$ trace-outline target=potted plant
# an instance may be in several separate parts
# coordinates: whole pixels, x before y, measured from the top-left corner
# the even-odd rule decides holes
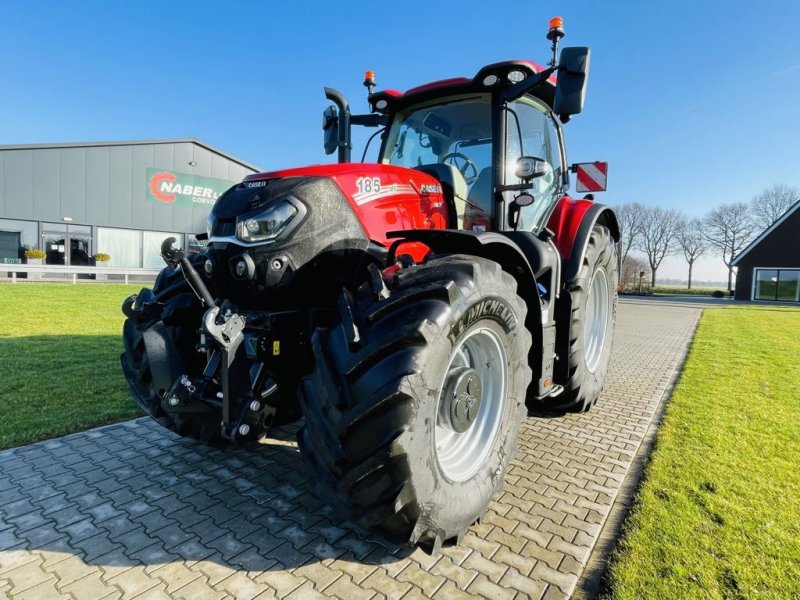
[[[33,248],[27,248],[24,253],[27,264],[34,265],[43,265],[43,260],[46,256],[45,252],[41,250]],[[42,279],[43,273],[39,271],[27,273],[28,279]]]
[[[26,260],[26,264],[36,264],[40,265],[43,264],[43,260],[46,256],[45,252],[37,249],[31,248],[27,248],[24,253]]]
[[[99,252],[95,254],[94,253],[93,257],[96,267],[107,267],[110,259],[110,255],[106,253]],[[108,276],[103,273],[95,273],[95,280],[107,280]]]
[[[101,267],[106,267],[110,259],[110,255],[108,254],[99,252],[93,255],[93,257],[96,266]]]

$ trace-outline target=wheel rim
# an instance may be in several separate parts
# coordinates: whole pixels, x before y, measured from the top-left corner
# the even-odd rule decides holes
[[[507,365],[505,349],[498,335],[492,329],[482,328],[472,332],[460,342],[451,354],[446,373],[463,373],[468,370],[479,378],[479,408],[466,429],[460,433],[454,430],[450,420],[451,398],[445,397],[450,390],[448,375],[439,391],[434,441],[437,460],[444,475],[452,481],[463,482],[474,476],[485,462],[490,453],[500,429],[507,396]]]
[[[595,372],[603,356],[608,328],[609,302],[608,285],[608,275],[604,269],[598,269],[593,276],[587,301],[584,328],[584,351],[586,368],[591,372]]]

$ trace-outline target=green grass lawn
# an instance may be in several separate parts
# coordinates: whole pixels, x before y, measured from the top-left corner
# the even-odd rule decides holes
[[[33,283],[6,284],[0,286],[0,448],[16,446],[101,424],[130,418],[141,414],[130,397],[119,363],[119,356],[122,350],[121,329],[124,320],[119,308],[124,298],[140,289],[141,285]]]
[[[800,598],[800,310],[763,307],[706,310],[704,314],[682,375],[668,406],[653,454],[609,573],[609,596],[615,598]]]

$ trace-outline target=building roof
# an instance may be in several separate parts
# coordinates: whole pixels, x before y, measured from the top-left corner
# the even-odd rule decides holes
[[[737,266],[739,261],[747,254],[756,247],[767,237],[794,213],[800,208],[800,200],[793,205],[780,217],[773,224],[768,227],[754,240],[737,255],[731,262],[731,266]]]
[[[210,151],[256,172],[260,172],[262,169],[250,163],[244,161],[228,153],[222,151],[206,143],[194,138],[184,138],[180,139],[145,140],[125,141],[70,142],[64,143],[30,144],[0,145],[0,151],[9,150],[25,150],[48,149],[95,147],[145,145],[166,144],[189,143],[200,146]]]

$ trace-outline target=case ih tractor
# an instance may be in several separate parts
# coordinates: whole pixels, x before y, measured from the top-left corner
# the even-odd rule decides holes
[[[338,151],[339,163],[251,175],[218,198],[209,216],[207,249],[201,254],[186,255],[166,239],[161,251],[168,264],[153,286],[126,300],[122,365],[134,397],[146,413],[175,432],[207,442],[247,442],[264,436],[272,426],[300,420],[299,447],[313,473],[319,494],[346,517],[394,542],[416,544],[429,551],[459,540],[471,524],[483,516],[515,452],[518,429],[528,409],[587,411],[599,397],[609,362],[616,303],[618,226],[613,212],[589,199],[572,199],[561,124],[582,109],[589,62],[589,48],[563,48],[556,63],[557,41],[564,35],[559,19],[550,28],[553,58],[547,68],[522,60],[485,65],[474,77],[442,80],[405,91],[373,91],[374,78],[367,73],[369,115],[351,115],[346,100],[335,90],[325,89],[333,105],[323,113],[327,152]],[[381,141],[377,165],[350,161],[350,126],[377,126]],[[577,168],[579,182],[605,172],[603,162]]]

